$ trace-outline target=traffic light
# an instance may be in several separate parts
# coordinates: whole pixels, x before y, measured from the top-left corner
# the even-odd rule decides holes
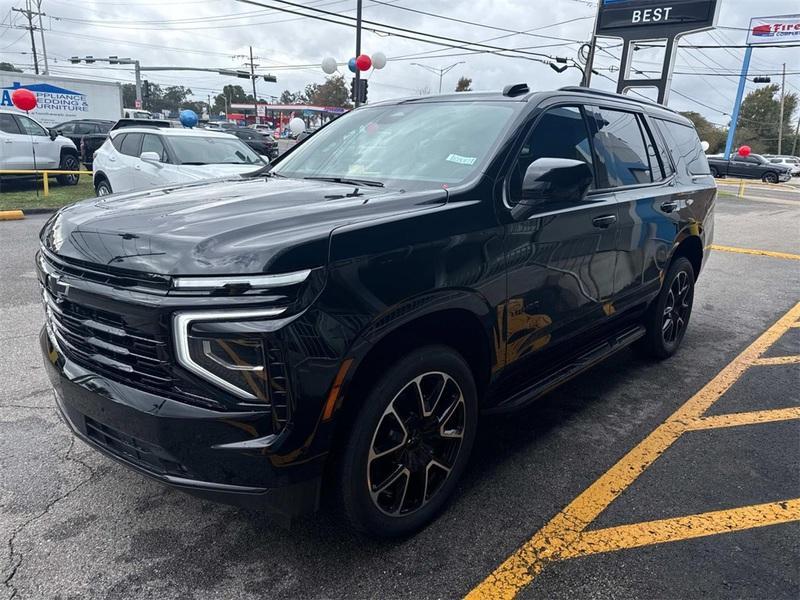
[[[366,103],[367,101],[368,83],[366,79],[359,79],[358,82],[359,83],[358,90],[356,90],[356,77],[351,78],[350,95],[351,100],[360,104]]]
[[[142,94],[143,98],[149,98],[150,96],[150,88],[149,81],[145,79],[142,83]]]
[[[768,83],[772,82],[770,77],[762,76],[755,76],[753,80],[754,83]]]
[[[276,76],[272,75],[264,75],[263,78],[265,82],[277,82],[277,80]]]

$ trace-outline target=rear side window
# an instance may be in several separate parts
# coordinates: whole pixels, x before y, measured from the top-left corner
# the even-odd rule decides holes
[[[74,135],[85,135],[95,133],[96,130],[94,125],[90,123],[76,123],[74,129]]]
[[[651,183],[652,179],[649,159],[644,136],[639,119],[635,113],[602,108],[592,111],[595,132],[593,138],[596,157],[598,184],[600,188],[612,188]]]
[[[16,121],[11,114],[4,113],[0,113],[0,131],[9,134],[20,134],[21,132],[18,126]]]
[[[111,143],[114,147],[116,150],[120,151],[122,142],[123,142],[126,136],[126,134],[115,135],[111,140]]]
[[[128,133],[123,139],[119,148],[120,152],[127,155],[139,157],[140,150],[143,134],[139,133]]]
[[[654,119],[665,136],[678,168],[682,168],[692,175],[702,175],[709,174],[710,170],[698,136],[694,128],[690,126],[661,119]]]

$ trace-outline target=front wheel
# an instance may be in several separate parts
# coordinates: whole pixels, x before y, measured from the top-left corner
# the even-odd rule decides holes
[[[645,316],[646,336],[641,340],[640,347],[647,355],[659,359],[669,358],[678,350],[688,326],[693,303],[695,276],[692,265],[686,257],[678,257],[669,268],[660,293],[649,308]]]
[[[95,186],[96,196],[100,197],[110,195],[112,191],[110,184],[107,180],[102,179],[97,182]]]
[[[64,154],[62,157],[59,169],[65,171],[78,171],[80,168],[79,162],[77,157],[71,154]],[[79,177],[78,173],[73,175],[59,175],[55,178],[60,185],[70,186],[75,185],[79,182]]]
[[[778,183],[778,178],[777,174],[772,172],[767,172],[769,173],[764,174],[762,178],[762,182],[773,184]]]
[[[355,529],[375,537],[398,537],[416,532],[434,518],[452,493],[466,465],[474,441],[477,424],[477,392],[471,370],[459,354],[446,346],[427,346],[405,355],[380,378],[364,400],[364,405],[356,419],[341,458],[339,473],[340,504],[345,515]]]
[[[710,166],[710,174],[713,176],[711,177],[717,178],[719,177],[719,173],[717,169],[716,168],[712,166],[711,168]]]

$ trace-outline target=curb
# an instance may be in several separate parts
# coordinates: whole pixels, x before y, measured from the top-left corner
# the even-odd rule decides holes
[[[27,215],[42,214],[50,214],[56,212],[59,208],[53,208],[44,207],[40,208],[35,208],[27,209],[23,212]]]
[[[4,210],[0,212],[0,221],[7,220],[20,220],[25,218],[24,213],[20,210]]]

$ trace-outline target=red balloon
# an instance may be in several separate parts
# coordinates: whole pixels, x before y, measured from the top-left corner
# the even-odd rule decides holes
[[[751,147],[746,145],[744,145],[739,148],[738,153],[739,155],[743,157],[747,157],[751,152]]]
[[[359,71],[365,71],[369,69],[372,65],[372,61],[369,55],[363,54],[356,58],[356,65]]]
[[[36,107],[37,103],[36,95],[28,89],[21,88],[14,91],[11,95],[11,99],[14,106],[21,110],[28,111],[32,110]]]

